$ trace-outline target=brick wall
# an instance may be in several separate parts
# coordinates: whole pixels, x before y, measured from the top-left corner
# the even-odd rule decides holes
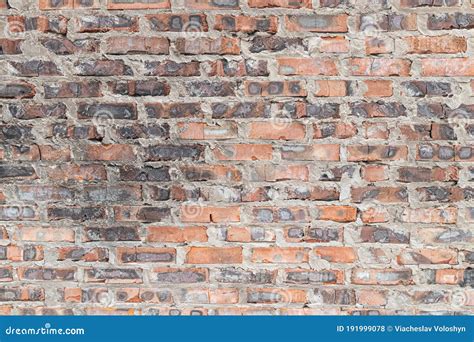
[[[0,162],[0,307],[2,314],[375,314],[469,313],[474,310],[474,234],[474,107],[473,8],[468,0],[66,0],[1,1]]]

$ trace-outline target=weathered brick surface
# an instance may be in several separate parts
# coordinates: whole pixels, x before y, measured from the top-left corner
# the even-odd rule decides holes
[[[285,314],[438,314],[473,313],[474,213],[474,66],[474,6],[470,0],[183,0],[41,0],[0,2],[1,29],[0,132],[0,314],[150,314],[173,315]]]

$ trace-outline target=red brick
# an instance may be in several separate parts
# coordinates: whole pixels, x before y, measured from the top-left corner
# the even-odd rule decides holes
[[[249,131],[249,138],[253,139],[274,140],[300,140],[304,139],[306,133],[306,129],[305,125],[297,122],[283,122],[267,123],[269,122],[254,122],[250,124]]]
[[[308,166],[302,165],[271,165],[267,164],[265,165],[256,165],[253,170],[252,179],[254,181],[263,181],[272,182],[290,180],[295,180],[308,181],[309,177],[309,171]]]
[[[129,145],[90,145],[86,146],[84,158],[87,160],[98,161],[131,161],[135,160],[136,156],[131,146]]]
[[[193,264],[238,264],[242,263],[243,258],[242,253],[242,247],[192,247],[188,249],[186,256],[186,263]]]
[[[44,242],[75,242],[75,233],[73,229],[69,228],[53,228],[31,227],[22,227],[18,234],[18,238],[25,241]]]
[[[188,123],[178,123],[179,136],[181,139],[192,140],[197,140],[216,139],[216,140],[237,138],[237,125],[231,122],[225,123],[221,125],[211,125],[204,123],[194,123],[190,122]]]
[[[169,54],[169,42],[167,38],[158,37],[116,36],[114,37],[108,37],[105,42],[106,46],[106,52],[110,54],[124,55],[125,54]]]
[[[467,46],[467,40],[463,37],[458,37],[447,35],[443,36],[429,37],[420,36],[416,36],[408,37],[403,38],[404,43],[408,46],[408,53],[419,54],[454,54],[459,53],[466,52]]]
[[[338,74],[336,65],[332,59],[316,58],[318,59],[296,58],[278,58],[279,74],[284,75],[296,75],[315,76],[319,75],[328,76],[333,76]]]
[[[145,9],[163,9],[172,7],[169,1],[170,0],[135,0],[132,2],[125,2],[118,0],[107,0],[107,9],[111,10],[126,9],[132,9],[136,10]]]
[[[312,8],[312,1],[308,0],[299,0],[295,1],[285,0],[249,0],[249,3],[248,3],[250,7],[263,8],[271,8],[275,7],[288,8]]]
[[[293,160],[306,160],[329,161],[340,161],[340,146],[335,144],[317,144],[319,145],[305,146],[288,146],[282,148],[282,159]]]
[[[120,247],[116,249],[116,257],[119,263],[125,263],[123,264],[134,263],[174,263],[176,258],[176,250],[173,248],[165,248],[143,247]]]
[[[185,0],[185,8],[188,8],[198,10],[225,10],[240,9],[239,1],[226,0],[218,3],[211,0]]]
[[[208,31],[208,26],[206,16],[205,14],[193,13],[194,14],[176,13],[162,13],[158,14],[152,14],[144,16],[149,22],[152,30],[156,31],[165,32],[169,31],[174,32],[181,32],[193,34],[193,33],[206,32]]]
[[[341,222],[355,222],[357,215],[357,208],[349,206],[317,206],[319,213],[318,218],[319,220]]]
[[[370,161],[393,160],[406,160],[408,151],[406,146],[367,146],[357,145],[355,146],[350,146],[347,148],[348,156],[348,161]]]
[[[321,41],[319,47],[320,52],[333,53],[345,53],[349,52],[350,48],[350,44],[349,42],[345,37],[341,36],[337,36],[335,37],[321,37]]]
[[[229,207],[221,207],[207,206],[196,204],[186,204],[181,206],[181,210],[180,210],[182,222],[197,222],[208,223],[231,222],[240,222],[240,208],[235,206]]]
[[[349,61],[352,76],[398,76],[405,77],[410,76],[411,68],[411,61],[404,59],[376,58],[354,58]]]
[[[313,133],[314,131],[313,139],[323,139],[333,137],[331,138],[343,139],[347,139],[352,137],[357,134],[357,129],[355,125],[351,123],[338,123],[326,122],[328,123],[316,124],[313,125]]]
[[[317,15],[290,15],[285,17],[285,22],[287,30],[291,31],[295,31],[324,32],[335,32],[340,33],[348,31],[347,20],[348,22],[348,16],[344,14],[334,15]]]
[[[205,181],[209,180],[226,181],[240,181],[242,178],[242,174],[239,169],[233,166],[221,165],[188,165],[181,167],[181,171],[187,180],[192,181]]]
[[[233,145],[220,145],[216,147],[213,151],[214,157],[218,160],[240,160],[244,161],[265,160],[271,160],[272,156],[273,150],[271,145],[244,144],[237,144]]]
[[[349,247],[317,247],[314,251],[316,255],[323,259],[333,263],[354,263],[357,259],[357,255],[353,248]]]
[[[364,82],[367,89],[364,94],[364,96],[369,97],[389,97],[393,95],[392,83],[391,81],[375,80],[369,80]]]
[[[252,251],[251,261],[255,263],[296,263],[298,264],[308,262],[309,258],[309,250],[306,248],[302,248],[296,247],[292,248],[288,247],[283,248],[277,247],[261,247],[259,248],[254,248]]]
[[[295,303],[303,303],[307,302],[307,295],[305,290],[291,289],[257,288],[259,289],[247,289],[247,303],[264,304],[283,304],[287,305]]]
[[[440,224],[445,223],[457,223],[457,208],[449,207],[444,209],[432,208],[422,208],[414,209],[408,208],[403,211],[401,218],[403,222],[412,223],[436,223]]]
[[[58,255],[57,260],[61,261],[66,260],[79,261],[77,260],[88,262],[101,262],[109,260],[108,254],[108,250],[105,248],[96,247],[92,248],[70,247],[64,247],[58,249]]]
[[[322,80],[320,81],[315,81],[317,90],[314,96],[323,97],[341,97],[349,95],[349,81],[331,80]]]
[[[207,282],[209,277],[209,273],[208,269],[204,268],[180,268],[163,267],[159,268],[154,268],[152,271],[152,282],[161,283],[196,283]]]
[[[397,258],[397,262],[402,265],[432,264],[457,264],[457,254],[455,251],[447,249],[430,249],[427,248],[419,250],[406,250],[401,253]]]
[[[147,227],[147,240],[151,242],[170,242],[174,243],[193,242],[206,242],[208,238],[206,231],[206,227],[199,226],[181,227],[160,226],[158,227]]]
[[[215,16],[215,22],[214,29],[218,30],[236,32],[243,32],[252,33],[258,31],[262,31],[267,32],[276,33],[278,25],[278,17],[274,16],[264,16],[255,17],[240,15],[223,15],[219,14]]]
[[[39,8],[42,10],[52,10],[73,9],[83,7],[82,5],[81,7],[82,1],[80,0],[62,0],[58,2],[56,2],[52,0],[39,0]],[[88,4],[87,7],[90,8],[97,8],[98,6],[98,2],[99,1],[95,0],[92,3],[93,5]]]
[[[382,165],[366,165],[368,166],[364,166],[361,170],[362,176],[366,181],[370,182],[374,182],[386,180],[388,179],[387,172],[387,167]]]
[[[217,39],[209,38],[198,38],[192,39],[178,38],[175,43],[176,48],[178,52],[182,54],[199,55],[205,54],[232,55],[236,55],[240,53],[239,39],[235,38],[222,37]]]
[[[474,59],[460,57],[458,58],[423,58],[421,61],[421,75],[425,77],[433,76],[464,77],[474,76]]]
[[[352,273],[352,283],[356,284],[365,285],[409,285],[413,283],[412,274],[411,269],[354,269]]]
[[[101,165],[87,164],[89,165],[67,164],[61,164],[59,165],[51,166],[47,171],[48,177],[54,180],[63,181],[67,181],[72,180],[81,182],[82,181],[92,181],[105,180],[107,179],[107,175],[105,167]]]
[[[464,277],[464,271],[460,269],[437,269],[435,275],[435,280],[437,284],[450,285],[456,285],[460,284]]]
[[[394,49],[394,41],[392,38],[388,39],[385,39],[377,37],[368,37],[366,38],[365,39],[365,51],[367,55],[371,55],[384,54],[392,53]]]
[[[306,84],[302,82],[298,81],[278,81],[268,82],[250,81],[246,80],[248,81],[244,81],[245,93],[248,96],[290,96],[301,97],[307,95]]]

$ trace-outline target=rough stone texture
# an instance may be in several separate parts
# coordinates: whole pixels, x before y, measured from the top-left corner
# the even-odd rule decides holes
[[[474,227],[474,62],[473,51],[474,7],[469,0],[197,0],[71,0],[1,1],[0,73],[0,313],[7,314],[153,314],[168,315],[285,314],[465,314],[474,312]]]

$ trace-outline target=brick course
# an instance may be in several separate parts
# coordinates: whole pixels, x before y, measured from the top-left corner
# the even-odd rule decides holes
[[[474,131],[474,59],[473,54],[474,4],[467,0],[297,0],[132,0],[42,0],[25,2],[0,0],[1,31],[0,134],[0,313],[4,314],[124,314],[128,315],[331,314],[337,315],[473,313]]]

